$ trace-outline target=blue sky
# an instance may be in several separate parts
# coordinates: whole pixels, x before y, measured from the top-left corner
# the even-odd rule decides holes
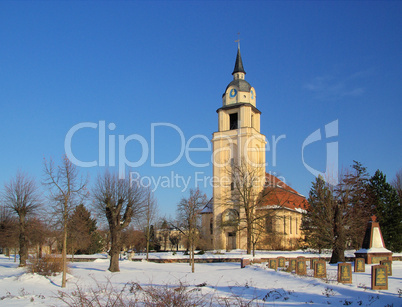
[[[345,2],[207,1],[203,2],[89,1],[0,1],[0,123],[1,135],[0,183],[7,181],[20,169],[41,179],[43,172],[43,158],[53,157],[58,163],[65,152],[64,144],[67,133],[74,126],[85,122],[98,125],[96,129],[86,128],[79,130],[72,139],[72,153],[82,161],[98,160],[99,125],[104,120],[106,127],[106,164],[108,164],[110,137],[116,139],[115,153],[118,164],[120,134],[124,140],[131,136],[145,139],[149,152],[141,166],[131,169],[145,177],[166,180],[176,175],[190,180],[189,187],[194,187],[195,178],[212,177],[211,152],[190,153],[190,158],[197,163],[210,165],[203,167],[193,167],[184,155],[172,166],[152,167],[150,153],[153,149],[156,163],[169,163],[179,156],[181,148],[180,133],[171,127],[159,126],[154,129],[155,143],[151,146],[152,123],[167,123],[177,126],[187,143],[193,135],[204,135],[190,143],[190,147],[208,147],[205,138],[210,140],[217,127],[216,109],[220,108],[222,94],[230,81],[235,60],[237,32],[240,32],[242,57],[247,80],[257,91],[257,106],[261,112],[261,131],[272,145],[272,137],[286,136],[277,143],[275,166],[271,150],[267,152],[268,171],[285,178],[286,182],[306,196],[314,178],[302,162],[302,144],[309,135],[320,128],[324,138],[324,126],[338,119],[338,134],[329,141],[339,143],[339,168],[349,167],[355,159],[366,165],[371,175],[380,168],[391,180],[402,166],[401,156],[402,40],[402,2]],[[174,216],[177,202],[189,193],[171,182],[172,187],[159,187],[155,192],[162,214]],[[309,166],[324,173],[326,167],[326,139],[305,148],[304,159]],[[129,161],[139,161],[144,152],[139,141],[127,142],[124,153]],[[80,168],[83,173],[89,173],[92,182],[105,167]],[[201,184],[201,189],[211,196],[212,188]],[[115,130],[108,128],[113,122]]]

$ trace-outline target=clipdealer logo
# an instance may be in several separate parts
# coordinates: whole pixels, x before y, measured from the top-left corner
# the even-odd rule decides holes
[[[88,168],[93,167],[117,167],[120,179],[126,178],[126,168],[137,168],[144,165],[149,159],[151,167],[161,168],[173,166],[185,157],[186,161],[193,167],[200,168],[208,167],[212,164],[219,167],[224,167],[230,165],[231,159],[219,163],[216,157],[221,151],[212,152],[211,141],[204,135],[198,134],[191,136],[187,141],[182,130],[176,125],[169,123],[150,123],[150,138],[149,142],[142,136],[138,134],[122,135],[113,134],[117,124],[111,123],[107,124],[103,119],[98,122],[85,122],[79,123],[70,128],[65,137],[64,144],[65,153],[72,163],[80,167]],[[305,148],[313,143],[323,141],[321,129],[317,129],[304,140],[301,150],[301,157],[304,167],[315,176],[321,176],[332,184],[337,184],[338,158],[338,142],[327,142],[326,147],[326,170],[322,172],[307,164],[305,160]],[[210,176],[201,177],[201,172],[194,172],[194,178],[185,177],[173,172],[168,176],[150,177],[145,176],[142,180],[139,172],[132,172],[129,179],[146,186],[188,188],[193,178],[195,186],[213,186],[216,179]],[[72,143],[74,136],[83,129],[98,129],[98,156],[91,161],[82,161],[73,152]],[[157,129],[169,129],[180,137],[180,144],[177,156],[170,161],[162,163],[157,161],[155,155]],[[249,152],[255,152],[256,148],[250,146],[253,136],[245,142],[245,148],[233,149],[239,142],[235,142],[232,137],[223,136],[228,143],[228,156],[234,158],[235,151],[238,158],[242,157],[253,166],[268,166],[268,159],[261,165],[249,160]],[[286,139],[286,135],[283,134],[279,136],[272,135],[271,140],[265,139],[266,146],[258,151],[271,152],[271,163],[273,167],[277,166],[277,151],[279,141]],[[137,161],[130,161],[126,155],[126,147],[131,142],[140,146],[140,155]],[[338,135],[338,119],[325,125],[325,139],[332,138]],[[195,162],[192,158],[194,152],[211,152],[211,157],[202,163]],[[203,147],[194,147],[195,141]]]

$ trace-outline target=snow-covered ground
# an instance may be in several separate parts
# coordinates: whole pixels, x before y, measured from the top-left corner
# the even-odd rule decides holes
[[[223,304],[225,298],[230,298],[231,306],[239,305],[239,297],[247,302],[251,301],[259,306],[297,306],[303,304],[322,306],[326,305],[341,306],[345,305],[358,306],[402,306],[402,261],[393,261],[393,276],[389,276],[389,285],[388,290],[371,290],[371,266],[367,264],[365,273],[353,273],[353,284],[339,284],[336,280],[337,265],[327,265],[327,280],[312,278],[313,271],[308,269],[308,276],[301,277],[291,273],[266,268],[265,263],[252,265],[242,269],[239,262],[215,263],[196,263],[195,268],[195,273],[191,273],[189,265],[185,263],[169,263],[163,264],[141,261],[136,262],[125,260],[120,261],[120,273],[110,273],[107,269],[110,261],[98,255],[98,259],[93,262],[80,262],[70,263],[70,272],[66,288],[61,289],[61,275],[47,277],[27,273],[12,260],[0,254],[0,306],[63,306],[63,302],[56,298],[59,290],[71,293],[79,287],[85,291],[107,284],[109,280],[115,289],[120,289],[127,283],[136,283],[144,289],[151,286],[158,287],[172,287],[177,288],[180,284],[184,285],[191,295],[206,299],[209,305],[211,301],[216,305]],[[294,257],[301,255],[308,257],[313,255],[300,252],[259,252],[256,257],[275,257],[279,256]],[[150,256],[161,258],[179,258],[183,257],[180,253],[175,255],[171,253],[157,253]],[[240,257],[245,256],[243,251],[235,251],[214,257]],[[210,253],[199,257],[211,257]]]

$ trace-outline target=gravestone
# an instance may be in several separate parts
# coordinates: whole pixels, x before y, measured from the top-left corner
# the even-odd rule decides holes
[[[392,276],[392,261],[387,260],[384,260],[380,261],[381,266],[382,265],[385,265],[387,268],[387,276]]]
[[[296,259],[294,258],[290,258],[289,261],[288,271],[290,271],[291,272],[296,270]]]
[[[283,257],[277,257],[278,263],[277,262],[278,266],[279,267],[285,267],[285,258]]]
[[[276,270],[277,268],[277,259],[270,259],[269,262],[269,268]]]
[[[381,260],[388,260],[392,261],[392,252],[385,248],[384,240],[383,239],[379,224],[376,220],[376,216],[372,216],[367,226],[365,235],[363,241],[362,248],[354,253],[357,258],[364,258],[367,264],[371,264],[380,263]]]
[[[354,265],[354,272],[365,272],[365,259],[363,258],[355,258]]]
[[[301,259],[297,258],[296,263],[296,274],[299,275],[306,275],[306,263],[305,259]]]
[[[326,278],[326,262],[323,260],[319,260],[318,258],[318,260],[314,262],[314,277],[317,278]]]
[[[387,267],[384,265],[375,265],[371,267],[371,286],[372,290],[388,290],[388,282]]]
[[[351,263],[338,263],[338,277],[337,281],[341,283],[352,283],[352,274]]]
[[[310,269],[314,269],[315,267],[315,262],[316,262],[320,259],[318,258],[310,258]]]

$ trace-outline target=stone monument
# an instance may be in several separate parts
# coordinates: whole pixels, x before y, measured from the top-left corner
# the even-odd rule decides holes
[[[386,249],[380,228],[379,224],[376,220],[376,216],[372,216],[371,220],[368,224],[361,249],[355,252],[356,258],[364,258],[367,264],[371,264],[380,263],[381,260],[388,260],[392,261],[392,253],[390,250]]]

